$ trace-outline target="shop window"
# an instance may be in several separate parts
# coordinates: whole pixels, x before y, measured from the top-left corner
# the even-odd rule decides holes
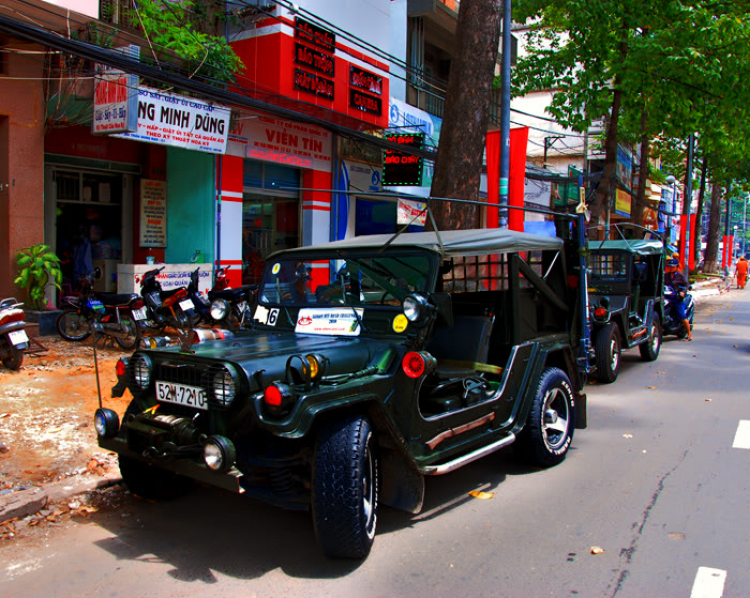
[[[300,170],[271,163],[266,163],[251,161],[245,161],[243,168],[243,186],[248,187],[289,191],[298,189],[300,185]]]
[[[295,198],[271,197],[258,194],[245,193],[243,203],[243,237],[242,242],[243,284],[256,284],[260,282],[267,257],[273,252],[299,246],[299,200]]]

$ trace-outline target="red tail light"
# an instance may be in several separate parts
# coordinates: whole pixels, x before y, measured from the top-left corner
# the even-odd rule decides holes
[[[9,310],[5,316],[0,320],[0,325],[8,324],[13,322],[22,321],[25,313],[21,310]]]
[[[118,377],[122,377],[126,374],[127,368],[126,363],[121,359],[119,359],[116,365],[116,373]]]
[[[139,298],[135,300],[135,301],[132,305],[133,310],[134,309],[141,309],[145,304],[143,298]]]
[[[408,352],[404,357],[402,364],[403,372],[409,377],[415,379],[423,375],[426,369],[426,366],[424,358],[422,354],[417,352]]]
[[[600,319],[604,319],[607,317],[608,313],[606,309],[602,307],[597,307],[594,312],[594,314],[595,318]]]
[[[271,385],[265,389],[264,398],[265,404],[276,407],[280,407],[282,403],[282,394],[279,388],[275,385]]]

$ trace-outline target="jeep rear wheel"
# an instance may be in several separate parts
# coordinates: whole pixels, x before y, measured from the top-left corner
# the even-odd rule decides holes
[[[614,382],[618,376],[620,363],[621,343],[619,330],[616,324],[610,322],[607,326],[600,330],[596,340],[596,348],[595,353],[597,372],[597,377],[601,382],[608,383]]]
[[[375,451],[372,427],[366,417],[352,416],[326,424],[319,433],[314,456],[312,491],[312,511],[316,537],[323,552],[329,557],[361,559],[368,555],[374,540],[377,517],[378,485],[378,460]]]
[[[573,438],[575,419],[575,403],[573,390],[567,375],[559,368],[548,368],[543,373],[539,380],[525,427],[519,435],[518,445],[525,460],[534,465],[545,467],[556,465],[564,460]]]
[[[660,351],[662,339],[662,329],[658,315],[655,312],[651,317],[649,325],[649,335],[647,340],[639,346],[641,358],[645,361],[653,361],[658,358]]]

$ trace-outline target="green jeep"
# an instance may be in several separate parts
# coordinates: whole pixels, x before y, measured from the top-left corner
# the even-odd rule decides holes
[[[640,240],[623,240],[593,241],[589,243],[589,288],[592,342],[597,379],[606,383],[614,382],[619,374],[621,350],[638,346],[642,360],[651,361],[657,360],[661,347],[663,314],[664,247],[662,241],[656,239]]]
[[[578,252],[558,238],[484,229],[368,236],[276,253],[269,258],[258,292],[252,328],[228,339],[157,349],[142,349],[118,363],[119,381],[112,394],[120,397],[126,386],[134,397],[121,422],[114,410],[98,409],[95,420],[100,446],[118,453],[123,480],[136,495],[168,499],[186,490],[191,477],[289,509],[310,510],[321,550],[330,557],[365,558],[373,542],[379,503],[418,514],[424,499],[424,475],[443,475],[514,443],[524,459],[537,466],[550,467],[564,460],[576,429],[586,426],[586,401],[579,346],[586,333],[572,326],[585,320],[585,269],[565,263]],[[582,272],[584,284],[568,285]]]

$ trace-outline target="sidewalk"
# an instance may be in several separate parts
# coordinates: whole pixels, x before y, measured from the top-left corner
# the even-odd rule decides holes
[[[74,496],[113,484],[120,479],[116,457],[98,447],[92,416],[99,405],[91,340],[73,344],[56,337],[40,337],[39,341],[48,351],[38,355],[25,355],[22,369],[14,371],[0,367],[0,537],[7,536],[19,521],[40,511],[44,513],[53,503],[67,501]],[[122,415],[129,401],[129,395],[120,399],[109,399],[110,390],[116,380],[114,369],[117,359],[126,353],[118,348],[97,347],[103,403]]]

